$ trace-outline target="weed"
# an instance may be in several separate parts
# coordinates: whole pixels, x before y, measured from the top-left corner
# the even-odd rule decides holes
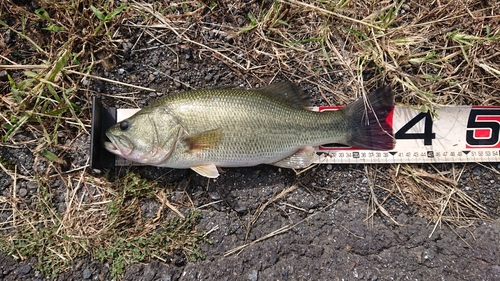
[[[250,21],[250,22],[247,26],[243,27],[239,32],[238,30],[238,34],[244,33],[249,31],[255,28],[259,23],[256,18],[255,18],[251,12],[248,13],[248,17]]]
[[[3,109],[0,115],[5,121],[1,128],[3,142],[11,141],[15,135],[27,129],[33,131],[40,137],[37,152],[42,152],[41,156],[47,156],[46,148],[57,146],[61,132],[68,131],[73,125],[80,126],[79,130],[87,133],[86,125],[82,118],[82,108],[75,100],[80,99],[81,94],[73,76],[77,68],[90,73],[93,63],[86,62],[82,64],[81,60],[85,60],[94,54],[84,50],[86,46],[90,45],[103,26],[109,34],[118,15],[127,7],[126,3],[114,9],[112,2],[106,1],[97,2],[93,4],[103,4],[102,8],[78,9],[79,5],[85,6],[85,0],[59,3],[48,2],[42,4],[40,8],[31,13],[20,7],[4,14],[0,21],[0,26],[19,36],[27,45],[26,49],[34,50],[28,57],[19,62],[8,60],[9,64],[0,65],[0,69],[8,70],[7,76],[10,90],[2,100],[7,102],[2,105]],[[83,30],[83,26],[95,27],[91,36]],[[99,20],[99,25],[89,24],[92,15]],[[4,54],[15,54],[18,50],[7,48]],[[10,13],[16,12],[23,14],[19,19]],[[46,36],[37,36],[36,27]],[[8,25],[2,18],[13,18]],[[15,24],[20,24],[23,29],[14,28]],[[108,7],[111,11],[105,15],[101,10],[107,11]],[[46,159],[55,159],[53,156]]]
[[[0,238],[0,248],[6,253],[20,259],[34,256],[38,257],[37,265],[40,271],[48,276],[54,276],[69,268],[74,258],[87,254],[101,261],[110,263],[111,274],[115,279],[122,273],[127,265],[136,262],[143,262],[155,257],[160,258],[168,256],[178,249],[183,250],[188,260],[204,258],[198,247],[199,242],[206,241],[202,233],[193,230],[200,213],[191,212],[184,219],[176,217],[166,220],[161,218],[164,211],[159,210],[157,218],[144,218],[139,211],[141,207],[141,202],[151,200],[161,205],[157,198],[158,193],[165,192],[156,183],[142,179],[134,173],[128,173],[123,179],[114,183],[107,182],[97,179],[85,183],[87,189],[81,185],[67,191],[65,210],[62,214],[53,203],[54,193],[43,180],[38,179],[39,190],[36,202],[32,206],[28,206],[21,201],[15,201],[16,196],[12,194],[11,199],[7,201],[14,215],[8,226],[14,230]],[[81,202],[70,195],[80,194]]]
[[[110,21],[111,21],[126,8],[128,7],[128,4],[124,3],[112,11],[110,12],[106,12],[106,14],[102,12],[93,5],[91,5],[91,8],[96,17],[101,21],[94,31],[94,35],[97,35],[102,27],[105,26],[107,30],[106,23]],[[108,29],[107,32],[108,36],[110,35]],[[106,9],[105,6],[104,9]]]
[[[283,19],[286,15],[282,4],[275,0],[272,5],[268,10],[264,9],[263,8],[257,19],[251,12],[248,13],[248,17],[251,22],[238,31],[237,34],[245,33],[250,31],[257,27],[260,27],[260,31],[267,30],[265,33],[269,35],[271,34],[271,30],[280,26],[286,26],[287,28],[291,28],[289,23]]]

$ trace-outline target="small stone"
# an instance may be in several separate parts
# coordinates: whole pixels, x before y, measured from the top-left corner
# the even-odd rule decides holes
[[[58,206],[58,213],[60,213],[60,214],[65,212],[66,210],[66,203],[62,202],[63,203],[59,203]]]
[[[188,48],[187,48],[185,49],[184,50],[186,59],[188,60],[192,58],[193,57],[192,52],[192,50]]]
[[[208,193],[211,199],[215,201],[221,200],[221,198],[220,194],[216,191],[209,191]]]
[[[251,271],[249,275],[248,273],[247,280],[252,281],[257,281],[258,279],[258,271],[254,269],[254,270]]]
[[[130,51],[133,46],[133,44],[129,42],[124,42],[122,45],[122,46],[125,52],[126,50],[126,52]]]
[[[134,70],[135,67],[133,63],[131,62],[126,62],[122,64],[123,68],[126,70],[130,71]]]
[[[83,279],[87,279],[91,278],[92,274],[92,271],[88,269],[84,269],[83,274]]]
[[[151,65],[156,66],[158,65],[159,61],[159,56],[155,54],[156,55],[153,55],[150,61],[151,63]]]
[[[8,28],[4,34],[4,41],[7,45],[8,44],[10,43],[12,38],[11,34],[11,30],[9,29]]]
[[[434,254],[433,252],[429,250],[426,250],[422,252],[421,256],[422,260],[426,260],[431,261],[433,260],[435,255]]]
[[[31,181],[27,183],[27,188],[32,190],[36,190],[38,188],[38,184],[35,181]]]
[[[247,210],[247,208],[248,207],[244,206],[238,204],[237,206],[234,206],[233,210],[234,208],[234,212],[235,211],[239,214],[245,214]]]
[[[27,265],[23,265],[20,270],[20,272],[24,275],[26,275],[31,271],[32,267],[30,265],[26,264]]]
[[[119,68],[118,71],[119,74],[121,75],[125,73],[125,69],[121,68]]]
[[[141,209],[141,213],[144,214],[148,212],[148,206],[146,204],[142,204],[140,208]]]
[[[0,70],[0,81],[8,81],[7,71],[6,70],[2,70],[1,72]]]
[[[492,272],[496,276],[500,275],[500,266],[496,265],[492,265],[494,266],[490,266],[490,272]]]
[[[239,26],[243,26],[244,24],[244,19],[240,17],[238,17],[237,20]]]
[[[28,190],[24,188],[20,188],[18,192],[19,196],[24,197],[28,194]]]

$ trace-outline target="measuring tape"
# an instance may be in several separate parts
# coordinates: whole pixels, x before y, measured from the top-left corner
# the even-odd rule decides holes
[[[396,106],[393,113],[392,120],[393,130],[396,141],[394,149],[387,151],[373,151],[339,147],[334,145],[319,146],[316,151],[322,155],[318,159],[318,163],[436,163],[459,162],[500,162],[500,107],[474,106],[448,106],[436,108],[433,114],[406,107]],[[319,111],[330,109],[320,107]]]
[[[435,108],[434,114],[401,106],[395,106],[393,113],[388,116],[388,123],[392,125],[396,143],[394,149],[387,151],[381,151],[365,150],[333,144],[319,146],[315,148],[317,155],[315,163],[325,164],[378,163],[438,163],[461,162],[500,162],[500,107],[484,106],[446,106]],[[91,155],[91,166],[95,168],[130,165],[140,165],[115,156],[104,149],[102,145],[106,130],[113,124],[121,121],[133,115],[138,109],[125,109],[105,108],[93,98],[93,109]],[[342,107],[317,107],[312,110],[321,111],[337,110]]]

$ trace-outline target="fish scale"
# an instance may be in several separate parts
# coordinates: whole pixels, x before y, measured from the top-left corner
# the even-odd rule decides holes
[[[187,132],[194,134],[213,129],[222,129],[223,133],[221,145],[211,150],[202,151],[198,156],[179,150],[171,158],[171,162],[185,162],[187,167],[194,161],[212,161],[217,166],[225,166],[229,163],[240,166],[251,166],[260,163],[273,163],[293,153],[305,144],[321,144],[333,140],[341,143],[346,138],[345,134],[340,133],[333,135],[325,129],[325,124],[332,123],[332,117],[339,121],[335,125],[329,124],[335,132],[347,132],[341,126],[346,124],[342,119],[346,117],[336,113],[322,114],[306,110],[286,107],[278,103],[271,103],[269,97],[258,92],[246,91],[224,90],[226,91],[198,91],[194,92],[180,103],[170,102],[174,105],[165,105],[173,112],[177,112],[176,116],[180,119]],[[203,104],[196,109],[192,107],[193,103]],[[204,96],[203,100],[199,100],[199,96]]]
[[[251,166],[261,164],[270,164],[291,168],[302,168],[313,162],[316,155],[309,150],[313,146],[334,142],[372,149],[391,149],[394,145],[391,128],[384,119],[393,107],[393,96],[389,87],[380,88],[368,96],[367,101],[371,103],[373,110],[367,109],[365,101],[360,99],[338,111],[322,113],[314,112],[305,108],[305,99],[298,87],[291,83],[272,84],[266,88],[252,90],[227,88],[221,89],[199,90],[168,96],[141,110],[133,116],[110,128],[106,134],[112,142],[105,145],[108,150],[127,159],[151,165],[176,168],[191,168],[201,174],[210,177],[218,176],[217,166],[224,167]]]

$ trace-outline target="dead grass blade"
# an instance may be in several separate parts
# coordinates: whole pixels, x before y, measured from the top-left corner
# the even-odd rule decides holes
[[[372,178],[376,177],[376,174],[372,173],[369,173],[367,166],[365,165],[364,169],[368,180],[368,184],[370,188],[371,195],[371,199],[374,204],[376,207],[371,213],[365,220],[367,220],[374,215],[379,209],[381,213],[386,216],[393,222],[398,226],[402,226],[403,225],[398,222],[397,222],[383,206],[378,200],[374,190],[375,188]],[[391,196],[391,193],[387,196],[387,197]]]
[[[198,42],[191,39],[182,31],[178,31],[176,27],[175,29],[170,22],[167,17],[158,12],[154,10],[152,5],[150,4],[134,2],[135,3],[131,6],[139,11],[143,10],[149,13],[162,23],[149,26],[152,28],[166,28],[173,32],[177,36],[183,41],[196,45],[202,48],[210,51],[216,54],[228,62],[239,67],[239,68],[243,70],[247,70],[248,68],[238,63],[229,57],[225,55],[221,52],[206,45]]]
[[[379,26],[378,26],[362,21],[349,17],[321,8],[305,2],[293,0],[279,0],[279,2],[284,3],[291,3],[295,5],[310,9],[314,11],[318,11],[320,13],[330,15],[338,18],[344,20],[356,23],[370,27],[375,29],[378,30],[383,29]]]
[[[262,213],[267,207],[268,206],[273,203],[280,199],[284,198],[287,194],[296,190],[298,186],[295,184],[283,190],[278,194],[277,194],[268,200],[257,209],[252,216],[248,221],[247,225],[247,229],[245,237],[246,241],[254,223],[256,222]]]
[[[403,167],[401,177],[399,177],[400,185],[404,187],[404,191],[407,195],[408,202],[413,205],[418,206],[420,212],[423,216],[432,220],[435,224],[434,228],[430,235],[431,237],[438,225],[445,221],[458,227],[466,227],[474,221],[478,219],[486,221],[491,220],[487,214],[487,208],[477,202],[463,191],[457,188],[457,183],[454,179],[450,179],[438,174],[431,174],[421,169],[408,165]]]
[[[156,92],[157,90],[132,84],[114,80],[109,79],[102,77],[89,74],[69,69],[65,69],[62,71],[69,73],[79,75],[85,78],[87,77],[90,78],[120,85],[146,91],[152,92]]]
[[[253,241],[237,247],[228,251],[224,253],[224,256],[228,256],[236,253],[240,253],[242,251],[246,248],[250,246],[278,235],[286,232],[298,225],[304,222],[309,220],[316,215],[326,210],[331,206],[335,204],[342,197],[338,197],[338,198],[328,205],[322,208],[316,212],[299,221],[295,223],[288,224],[263,236]]]

